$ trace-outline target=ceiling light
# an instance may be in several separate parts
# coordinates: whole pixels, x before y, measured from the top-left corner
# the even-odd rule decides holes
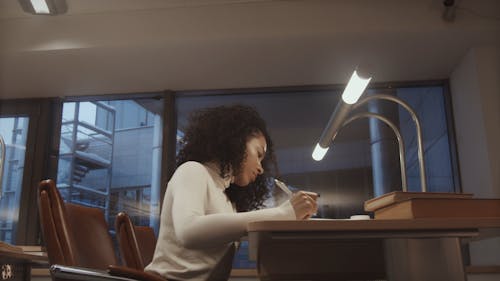
[[[54,15],[63,14],[67,12],[67,7],[66,0],[18,0],[23,10],[26,12],[37,15]]]

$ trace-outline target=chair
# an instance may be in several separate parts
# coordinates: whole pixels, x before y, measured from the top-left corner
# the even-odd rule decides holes
[[[151,262],[152,260],[156,244],[156,239],[154,231],[151,227],[141,226],[134,226],[128,214],[124,212],[119,212],[116,218],[115,227],[118,240],[118,244],[123,264],[130,268],[134,268],[139,270],[143,270],[145,266]]]
[[[112,275],[146,281],[167,281],[162,277],[133,268],[129,268],[117,265],[117,260],[110,234],[102,211],[96,208],[86,207],[64,202],[53,180],[42,180],[39,185],[39,192],[38,203],[41,228],[46,245],[50,265],[56,264],[66,266],[82,267],[101,271],[106,270]]]

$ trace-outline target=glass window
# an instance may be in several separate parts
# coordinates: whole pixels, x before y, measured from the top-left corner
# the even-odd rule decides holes
[[[424,155],[427,184],[428,191],[439,192],[450,192],[459,191],[458,183],[455,185],[451,159],[451,154],[449,130],[447,125],[445,101],[442,87],[413,87],[409,88],[397,88],[397,95],[411,106],[419,118],[422,125],[422,133],[425,153]],[[420,191],[420,175],[418,162],[416,141],[417,142],[415,125],[408,112],[400,107],[398,112],[400,121],[399,126],[405,142],[406,149],[408,185],[410,191]]]
[[[65,102],[63,108],[57,180],[57,185],[65,201],[103,209],[110,228],[113,228],[116,214],[121,211],[126,212],[136,225],[145,225],[158,229],[160,193],[161,151],[163,124],[163,101],[156,99],[96,101],[81,101]]]
[[[342,219],[355,214],[364,214],[363,202],[376,196],[375,184],[381,176],[387,178],[382,183],[384,193],[394,190],[401,190],[401,179],[397,141],[393,132],[387,133],[377,128],[377,121],[362,119],[351,123],[340,131],[323,160],[318,162],[312,159],[311,153],[340,97],[341,91],[333,90],[317,90],[313,91],[276,91],[264,93],[224,94],[205,96],[181,96],[176,101],[178,116],[178,137],[182,136],[182,131],[191,112],[199,108],[240,103],[254,106],[266,121],[275,146],[281,179],[293,189],[302,189],[320,193],[318,217]],[[391,89],[391,94],[396,95],[406,101],[417,113],[421,120],[423,130],[425,159],[429,191],[445,191],[452,192],[459,189],[458,184],[454,180],[449,144],[451,140],[448,134],[443,88],[439,86],[433,87],[404,87]],[[359,111],[377,109],[395,120],[405,140],[409,189],[413,191],[420,190],[419,169],[416,150],[415,126],[408,113],[396,106],[387,109],[383,103],[370,105],[370,109],[360,107]],[[237,256],[234,263],[235,268],[246,268],[255,266],[246,259],[246,244],[242,242],[242,247]],[[278,189],[274,189],[268,205],[272,206],[284,200],[286,196]],[[384,149],[378,146],[379,141],[386,142]],[[376,93],[380,91],[372,88],[371,92]]]
[[[20,202],[25,159],[29,119],[28,117],[6,117],[0,119],[0,135],[5,145],[5,152],[0,147],[0,153],[5,156],[2,160],[3,165],[3,175],[1,185],[0,213],[2,217],[0,221],[0,241],[4,241],[8,243],[15,243],[15,237],[16,227],[18,223]]]

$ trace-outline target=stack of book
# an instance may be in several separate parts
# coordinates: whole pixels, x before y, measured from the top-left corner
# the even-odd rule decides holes
[[[408,192],[396,191],[365,201],[364,206],[365,211],[373,212],[375,219],[407,219],[430,218],[453,218],[492,217],[496,217],[500,218],[500,199],[483,199],[473,198],[473,194],[456,193],[418,192]]]

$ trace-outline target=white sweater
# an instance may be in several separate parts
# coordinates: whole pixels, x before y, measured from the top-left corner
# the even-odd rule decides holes
[[[278,207],[248,212],[237,213],[223,191],[230,185],[230,179],[224,179],[218,174],[218,170],[213,166],[191,161],[185,163],[178,168],[169,182],[162,207],[160,228],[158,240],[152,262],[144,270],[154,272],[168,279],[179,280],[227,280],[232,266],[234,243],[247,233],[246,228],[249,222],[263,220],[295,220],[295,213],[289,201],[287,201]]]

